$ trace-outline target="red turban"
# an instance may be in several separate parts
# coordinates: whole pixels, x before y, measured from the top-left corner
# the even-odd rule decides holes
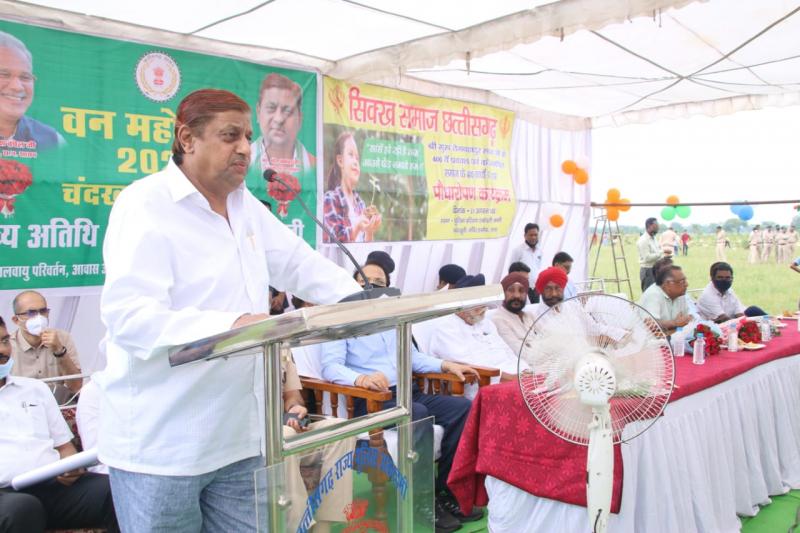
[[[566,271],[559,267],[550,267],[540,272],[535,285],[536,291],[540,294],[542,294],[545,286],[550,282],[554,282],[564,289],[568,281],[568,277]]]
[[[528,274],[521,272],[513,272],[504,277],[501,281],[502,286],[504,291],[509,287],[515,283],[520,283],[523,287],[526,292],[528,291],[529,287],[529,283]]]

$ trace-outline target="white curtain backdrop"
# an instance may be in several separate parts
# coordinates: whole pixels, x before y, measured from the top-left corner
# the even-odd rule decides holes
[[[517,202],[517,210],[509,236],[504,238],[479,240],[435,241],[384,243],[350,243],[346,245],[359,262],[363,262],[372,250],[382,250],[390,254],[397,265],[391,283],[406,293],[420,293],[434,290],[438,279],[438,269],[446,263],[459,263],[469,274],[484,273],[488,283],[497,283],[506,274],[512,248],[523,242],[524,226],[529,222],[537,222],[541,227],[540,240],[543,250],[543,261],[547,266],[558,251],[567,251],[575,260],[571,277],[574,282],[586,279],[588,241],[587,234],[590,212],[589,206],[591,181],[586,185],[576,185],[571,177],[562,173],[561,165],[564,160],[580,158],[591,159],[591,130],[568,131],[552,129],[516,119],[512,138],[511,159],[512,176]],[[322,253],[347,269],[352,270],[349,261],[334,244],[320,245]],[[548,208],[564,217],[564,225],[556,229],[550,227],[547,215]]]

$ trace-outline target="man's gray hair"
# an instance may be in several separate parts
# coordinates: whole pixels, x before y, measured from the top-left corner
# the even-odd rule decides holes
[[[10,48],[15,49],[22,53],[27,59],[32,66],[32,55],[23,42],[14,36],[6,32],[0,31],[0,48]]]

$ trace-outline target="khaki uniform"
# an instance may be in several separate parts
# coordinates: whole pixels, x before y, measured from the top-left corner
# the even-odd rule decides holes
[[[781,231],[776,234],[776,263],[781,264],[789,261],[788,254],[788,235],[785,231]]]
[[[717,261],[727,261],[725,252],[726,232],[723,230],[719,230],[716,235],[716,257]]]
[[[762,249],[761,262],[766,263],[769,259],[770,255],[772,255],[774,251],[775,241],[775,234],[770,231],[765,231],[763,234],[763,245]]]
[[[749,248],[748,263],[753,264],[758,264],[760,256],[760,252],[761,230],[753,230],[750,235],[749,240]]]
[[[314,514],[315,522],[325,521],[346,523],[345,507],[352,502],[353,488],[353,474],[351,469],[346,469],[339,479],[335,478],[337,461],[355,449],[355,438],[348,438],[302,454],[289,456],[285,460],[286,489],[291,499],[291,504],[288,514],[288,531],[296,531],[306,509],[309,492],[301,475],[301,467],[310,474],[312,481],[317,481],[317,475],[322,479],[330,469],[334,469],[334,489],[323,496],[321,503]],[[292,360],[282,363],[283,373],[284,392],[302,389],[296,366]],[[333,425],[342,421],[341,419],[331,418],[310,423],[307,428],[316,429]],[[297,433],[293,428],[283,425],[283,438],[291,437]]]

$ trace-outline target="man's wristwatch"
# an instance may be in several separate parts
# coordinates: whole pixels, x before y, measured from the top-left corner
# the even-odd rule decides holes
[[[53,356],[57,358],[63,357],[67,352],[67,348],[65,347],[64,347],[58,352],[53,352]]]

